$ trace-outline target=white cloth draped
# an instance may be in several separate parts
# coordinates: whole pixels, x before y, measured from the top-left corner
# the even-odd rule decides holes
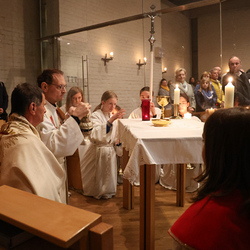
[[[127,165],[124,171],[124,178],[128,179],[133,184],[137,179],[139,175],[139,166],[145,164],[183,164],[188,163],[199,164],[203,163],[201,151],[202,151],[202,135],[204,123],[193,119],[181,119],[171,120],[171,124],[166,127],[154,127],[151,121],[143,121],[140,119],[121,119],[119,122],[119,137],[123,146],[129,153],[130,157]]]
[[[65,174],[63,169],[54,156],[41,140],[37,131],[24,117],[13,114],[10,119],[10,122],[3,125],[1,129],[0,142],[1,151],[0,156],[0,185],[8,185],[37,195],[46,198],[59,202],[66,203],[65,178]]]
[[[81,163],[81,170],[83,189],[83,194],[88,196],[92,196],[98,199],[103,198],[110,198],[116,194],[117,184],[117,164],[116,153],[114,147],[114,145],[117,139],[117,121],[114,121],[109,133],[106,133],[106,129],[107,123],[110,117],[108,113],[104,114],[100,109],[91,114],[90,118],[93,123],[93,129],[90,136],[91,143],[84,156],[84,158]]]

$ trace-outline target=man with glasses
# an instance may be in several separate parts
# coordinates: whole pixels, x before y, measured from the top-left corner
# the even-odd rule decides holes
[[[72,107],[68,112],[67,117],[64,117],[64,113],[61,111],[57,105],[58,102],[62,100],[66,92],[66,85],[64,77],[62,71],[55,69],[46,69],[38,76],[37,81],[38,85],[42,90],[45,96],[46,102],[45,109],[46,107],[46,112],[44,116],[44,120],[37,128],[42,140],[45,144],[55,156],[61,165],[65,168],[65,157],[73,154],[82,142],[84,138],[81,131],[79,126],[80,120],[88,114],[91,106],[87,103],[81,103],[75,108]]]

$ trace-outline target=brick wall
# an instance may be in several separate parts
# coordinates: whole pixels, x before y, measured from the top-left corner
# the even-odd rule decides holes
[[[9,96],[16,85],[23,82],[35,82],[37,75],[40,70],[40,62],[39,43],[37,39],[39,36],[39,6],[38,1],[32,0],[15,0],[7,1],[1,0],[0,3],[1,8],[0,15],[0,54],[1,58],[0,63],[0,81],[4,81]],[[10,104],[8,110],[10,110]]]

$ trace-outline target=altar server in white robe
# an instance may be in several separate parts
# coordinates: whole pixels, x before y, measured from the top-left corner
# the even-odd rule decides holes
[[[0,132],[0,185],[6,185],[32,193],[42,197],[63,203],[66,203],[65,180],[65,174],[61,166],[51,152],[40,139],[39,135],[35,127],[41,122],[43,121],[44,114],[46,111],[44,107],[45,103],[45,98],[40,88],[33,84],[24,83],[19,85],[13,90],[11,98],[11,106],[12,104],[11,114],[8,122],[2,125]]]
[[[157,107],[155,107],[154,102],[151,101],[150,104],[150,118],[159,118],[160,120],[161,114],[161,109],[160,109]],[[150,88],[146,86],[147,87],[143,87],[140,91],[140,96],[141,102],[144,99],[149,99],[150,97]],[[142,117],[142,111],[141,106],[132,111],[130,115],[129,114],[129,119],[143,118]]]
[[[103,198],[104,199],[108,199],[116,194],[117,186],[117,167],[116,152],[114,147],[117,142],[117,119],[122,118],[125,113],[124,109],[120,110],[112,116],[112,111],[116,106],[118,98],[114,92],[110,91],[107,91],[102,94],[101,102],[95,109],[90,118],[93,124],[93,129],[90,136],[90,139],[92,143],[85,154],[83,164],[81,170],[83,189],[83,194],[87,196],[92,196],[97,199]]]
[[[163,166],[160,177],[159,183],[164,187],[171,190],[176,190],[177,184],[177,165],[175,164],[163,164]],[[199,164],[187,164],[186,173],[186,186],[185,188],[186,192],[192,192],[196,191],[199,187],[199,183],[195,181],[194,182],[194,178],[198,176],[201,172],[201,165]],[[190,105],[189,98],[185,93],[181,93],[180,95],[179,106],[179,115],[184,119],[191,119],[196,120],[201,122],[199,118],[195,116],[191,116],[191,113],[188,112],[188,108]],[[189,117],[187,118],[184,117]]]
[[[150,118],[155,118],[160,119],[161,117],[161,111],[159,108],[155,107],[154,103],[151,100],[150,105]],[[135,119],[142,118],[142,109],[143,108],[139,107],[134,110],[133,110],[129,116],[129,119]],[[140,91],[140,97],[141,101],[144,99],[149,99],[150,97],[150,88],[146,86],[147,87],[143,87]],[[160,165],[156,165],[155,178],[155,182],[156,184],[159,180],[160,175],[161,167]],[[140,184],[139,176],[137,176],[136,180],[134,183],[134,185],[139,186]]]
[[[62,101],[63,98],[66,92],[66,85],[64,77],[62,71],[55,69],[47,69],[42,72],[38,77],[37,82],[38,82],[38,86],[42,89],[46,99],[46,106],[45,104],[46,111],[43,122],[37,128],[42,140],[45,144],[56,157],[61,165],[64,166],[65,157],[73,154],[84,139],[81,131],[79,127],[80,120],[89,113],[91,106],[87,103],[80,103],[77,107],[73,109],[69,109],[68,113],[65,118],[63,113],[57,105],[57,102]]]

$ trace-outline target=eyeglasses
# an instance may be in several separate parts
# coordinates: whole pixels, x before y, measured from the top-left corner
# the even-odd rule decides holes
[[[182,102],[184,103],[179,103],[179,106],[183,106],[187,105],[187,102]]]
[[[60,90],[65,89],[66,91],[67,85],[59,85],[52,83],[51,85],[57,86],[55,87],[59,90],[60,88]]]

